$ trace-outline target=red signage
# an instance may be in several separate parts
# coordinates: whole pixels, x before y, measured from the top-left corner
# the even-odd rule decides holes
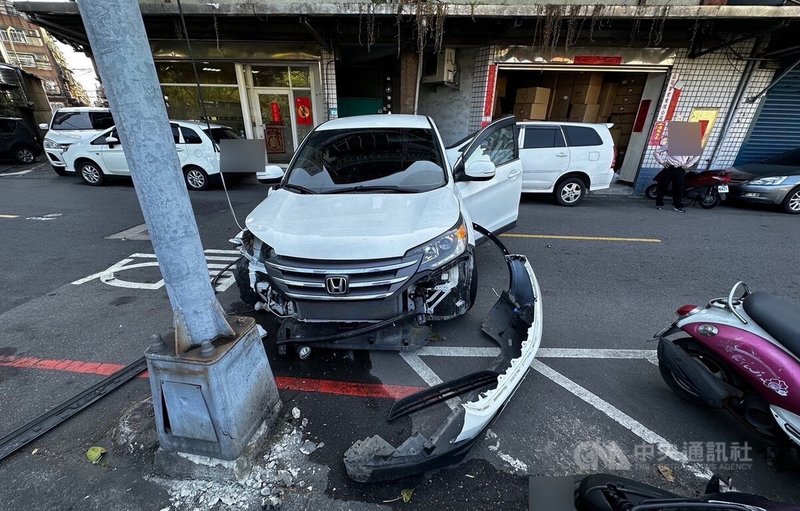
[[[643,131],[646,119],[648,115],[651,104],[651,100],[642,100],[640,104],[633,128],[633,132],[639,133]]]
[[[582,55],[580,56],[574,56],[573,63],[577,65],[622,65],[622,56],[598,56]]]
[[[282,117],[281,113],[280,106],[277,102],[271,102],[271,120],[272,124],[282,124]]]
[[[669,121],[673,120],[674,115],[682,90],[682,89],[676,87],[670,99],[670,102],[666,113],[665,120]]]
[[[660,145],[661,140],[665,134],[667,121],[657,121],[654,125],[652,130],[651,135],[649,142],[649,146],[656,146]]]
[[[299,125],[312,125],[313,123],[311,104],[309,97],[297,97],[295,100],[295,107],[297,123]]]
[[[493,112],[496,83],[497,73],[497,64],[490,64],[487,80],[486,94],[484,101],[484,112],[481,124],[482,128],[491,123]]]

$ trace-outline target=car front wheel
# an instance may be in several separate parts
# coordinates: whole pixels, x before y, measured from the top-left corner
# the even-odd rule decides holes
[[[800,214],[800,187],[796,187],[789,192],[785,198],[782,204],[783,209],[785,213],[792,214]]]
[[[100,167],[96,163],[89,161],[84,161],[78,167],[78,173],[85,183],[92,186],[99,186],[105,184],[105,177]]]
[[[579,204],[583,199],[586,194],[586,184],[580,179],[572,177],[564,180],[559,183],[554,191],[554,196],[557,203],[562,206],[566,206],[570,207]]]
[[[15,158],[18,163],[25,164],[29,164],[35,162],[36,157],[33,151],[30,147],[26,146],[21,146],[16,149],[14,153]]]
[[[209,176],[205,171],[197,167],[190,167],[185,170],[184,173],[186,183],[189,190],[205,190],[209,188]]]

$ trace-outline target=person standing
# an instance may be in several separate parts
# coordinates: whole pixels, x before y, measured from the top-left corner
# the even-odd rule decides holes
[[[655,160],[664,167],[657,180],[657,188],[656,205],[657,209],[661,209],[664,205],[664,196],[671,182],[673,199],[674,210],[678,212],[685,213],[683,206],[684,184],[685,174],[687,170],[696,164],[699,160],[701,156],[686,156],[670,154],[667,148],[667,138],[663,138],[654,153]]]

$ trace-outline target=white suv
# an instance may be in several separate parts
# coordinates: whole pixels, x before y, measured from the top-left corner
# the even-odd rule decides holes
[[[596,124],[538,121],[519,122],[519,152],[523,170],[522,193],[552,193],[556,202],[563,206],[574,206],[583,200],[589,190],[594,191],[608,188],[614,176],[615,148],[609,129],[614,124]],[[474,135],[470,135],[448,148],[448,154],[452,159],[463,150]]]
[[[43,143],[45,153],[49,162],[57,174],[63,176],[69,174],[62,156],[65,149],[84,138],[93,134],[97,134],[113,126],[114,122],[110,110],[106,108],[84,107],[70,107],[60,109],[55,112],[49,124],[40,124],[39,128],[47,131]]]
[[[212,179],[219,175],[219,153],[214,146],[222,139],[240,139],[241,137],[228,127],[213,124],[209,125],[203,122],[185,121],[170,121],[174,140],[188,190],[204,190],[209,188]],[[62,155],[67,171],[76,173],[89,185],[97,186],[105,183],[107,176],[130,176],[130,171],[115,127],[94,136],[85,136],[65,149]]]

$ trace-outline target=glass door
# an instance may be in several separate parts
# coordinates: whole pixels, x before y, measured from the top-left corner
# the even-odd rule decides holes
[[[256,136],[265,140],[268,162],[273,163],[288,163],[293,155],[296,145],[294,120],[291,93],[287,92],[256,92],[259,117]]]

